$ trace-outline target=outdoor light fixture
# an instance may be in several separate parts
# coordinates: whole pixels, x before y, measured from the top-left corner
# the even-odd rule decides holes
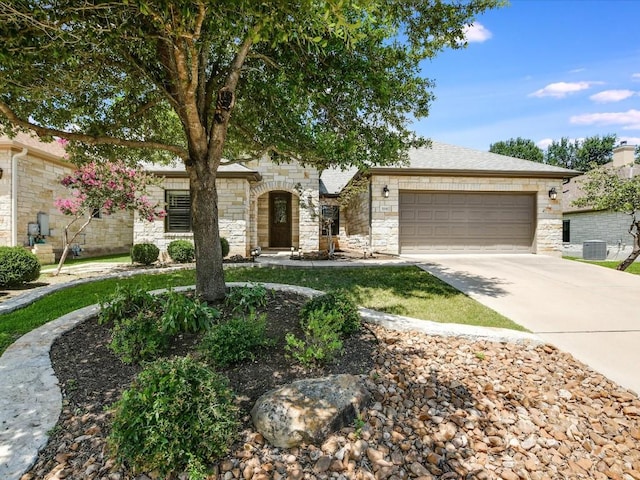
[[[551,200],[556,200],[557,198],[557,192],[555,187],[553,187],[548,191],[548,195]]]
[[[389,189],[387,185],[386,184],[383,188],[383,196],[386,198],[390,197],[389,196]]]
[[[3,175],[3,170],[4,169],[0,168],[0,179],[2,179]]]

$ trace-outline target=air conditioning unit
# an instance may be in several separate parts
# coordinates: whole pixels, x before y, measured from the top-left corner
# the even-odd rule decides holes
[[[607,245],[605,241],[597,240],[592,240],[583,242],[583,253],[582,255],[584,260],[606,260],[607,254]]]

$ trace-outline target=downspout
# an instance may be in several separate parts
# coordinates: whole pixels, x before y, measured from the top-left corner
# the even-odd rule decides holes
[[[12,200],[11,211],[11,246],[18,246],[18,214],[17,216],[18,208],[18,177],[17,173],[18,169],[18,159],[27,156],[28,150],[25,146],[21,152],[13,155],[11,161],[11,196]]]

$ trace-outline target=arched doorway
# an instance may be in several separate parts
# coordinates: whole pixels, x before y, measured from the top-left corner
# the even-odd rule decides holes
[[[284,191],[271,191],[269,194],[269,247],[274,248],[288,248],[292,246],[292,193]]]

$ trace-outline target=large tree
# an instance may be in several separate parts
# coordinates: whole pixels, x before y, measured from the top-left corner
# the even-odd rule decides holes
[[[533,140],[518,137],[503,141],[499,141],[490,145],[489,151],[495,153],[537,162],[542,162],[544,157],[542,149],[536,145]]]
[[[585,180],[580,185],[583,195],[572,204],[581,207],[590,207],[600,210],[607,210],[615,212],[629,214],[629,225],[628,232],[633,238],[632,250],[629,256],[619,264],[616,268],[623,271],[635,261],[640,255],[640,176],[630,176],[629,168],[614,169],[600,166],[587,172]]]
[[[30,130],[45,139],[55,136],[69,139],[74,161],[124,158],[154,160],[179,157],[184,163],[190,182],[193,233],[196,250],[196,292],[208,301],[224,297],[225,287],[219,238],[216,175],[221,164],[269,154],[282,161],[293,159],[318,166],[386,164],[404,159],[408,148],[423,143],[408,129],[409,121],[427,115],[433,83],[422,76],[420,63],[447,47],[458,48],[464,45],[464,31],[478,13],[497,5],[501,0],[325,0],[225,1],[203,0],[0,0],[0,131],[11,134],[16,129]]]
[[[612,160],[613,152],[617,139],[616,134],[608,134],[601,136],[597,135],[579,140],[571,140],[565,137],[551,143],[546,150],[544,161],[548,164],[583,171],[588,171],[592,168],[606,164]]]

